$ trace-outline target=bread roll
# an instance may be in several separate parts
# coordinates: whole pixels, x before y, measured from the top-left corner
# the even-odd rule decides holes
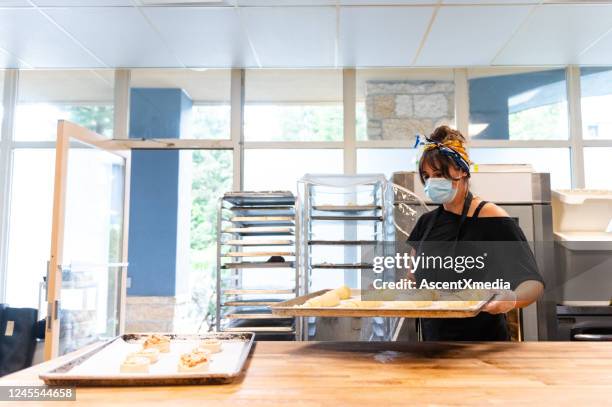
[[[337,293],[338,297],[342,300],[346,300],[351,298],[351,290],[348,286],[344,285],[334,290],[333,291]]]
[[[331,290],[333,291],[329,291],[324,294],[320,296],[321,306],[324,307],[332,307],[336,306],[340,304],[340,299],[338,295],[335,291]]]

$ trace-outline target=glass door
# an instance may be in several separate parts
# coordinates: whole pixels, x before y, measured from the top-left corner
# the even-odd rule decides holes
[[[47,302],[45,360],[74,350],[103,338],[117,335],[122,329],[122,318],[124,314],[127,264],[127,219],[130,152],[110,149],[107,138],[70,122],[60,121],[58,125],[58,135],[56,149],[55,177],[51,248],[47,282]]]

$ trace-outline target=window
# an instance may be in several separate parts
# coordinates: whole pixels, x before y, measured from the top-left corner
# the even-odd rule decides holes
[[[297,194],[297,181],[306,173],[320,173],[343,174],[343,152],[339,149],[249,149],[245,151],[244,177],[244,190],[288,190]]]
[[[585,184],[587,188],[602,189],[612,189],[612,177],[610,176],[609,163],[612,158],[612,147],[588,147],[584,149],[585,175]]]
[[[538,172],[546,172],[551,173],[551,189],[565,189],[571,187],[571,177],[569,148],[471,148],[469,152],[471,160],[476,164],[528,164],[532,165],[533,169]]]
[[[471,138],[478,139],[511,140],[568,140],[568,121],[565,70],[561,69],[533,71],[519,73],[513,72],[500,75],[500,69],[470,69],[469,90],[470,123],[469,130]]]
[[[192,331],[205,319],[208,324],[212,322],[215,306],[213,294],[216,288],[216,259],[217,237],[216,227],[218,208],[218,200],[224,193],[232,190],[232,150],[201,150],[189,151],[185,150],[180,152],[189,157],[190,165],[185,166],[180,176],[190,178],[189,184],[191,199],[189,238],[190,251],[189,256],[189,295],[190,299],[187,322],[184,328],[184,332]]]
[[[57,120],[68,120],[88,128],[105,136],[112,137],[113,127],[113,102],[114,72],[110,70],[97,70],[49,71],[35,70],[33,71],[20,71],[18,103],[15,116],[15,128],[14,137],[16,141],[54,141],[56,137],[57,125]]]
[[[0,97],[3,99],[0,99],[0,123],[2,123],[4,109],[3,106],[4,84],[4,71],[0,69]]]
[[[47,270],[47,263],[50,252],[51,222],[52,218],[53,190],[55,149],[18,149],[13,152],[12,188],[10,200],[7,277],[6,301],[12,306],[38,308],[40,294],[39,289]]]
[[[612,139],[612,68],[581,68],[581,103],[583,136],[584,139]]]
[[[419,150],[415,149],[375,149],[373,148],[369,149],[363,148],[357,150],[357,173],[366,174],[383,173],[388,179],[393,172],[402,171],[414,171],[417,169],[416,164],[418,158]]]
[[[408,144],[413,143],[416,134],[430,134],[433,129],[441,124],[454,125],[454,80],[453,71],[448,69],[359,69],[356,78],[356,140],[407,140]]]
[[[342,70],[247,70],[245,80],[244,141],[343,141]]]
[[[188,69],[134,69],[131,75],[131,88],[169,88],[182,89],[185,93],[189,102],[186,110],[188,119],[186,125],[181,127],[181,138],[192,139],[230,139],[230,120],[231,70],[227,69],[194,70]]]

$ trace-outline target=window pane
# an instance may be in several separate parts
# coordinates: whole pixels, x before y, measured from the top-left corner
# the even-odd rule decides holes
[[[0,70],[0,97],[2,97],[2,99],[0,101],[0,123],[2,123],[4,108],[3,104],[3,100],[4,78],[4,70]]]
[[[414,143],[415,134],[430,134],[435,127],[443,124],[454,125],[454,80],[453,71],[446,69],[361,69],[357,71],[356,84],[356,120],[357,132],[356,136],[358,140],[407,140]]]
[[[388,179],[393,172],[402,171],[416,171],[416,161],[418,157],[419,150],[415,149],[398,149],[357,149],[357,173],[365,174],[368,173],[383,173]]]
[[[190,252],[184,254],[184,258],[189,258],[189,298],[188,315],[180,332],[195,332],[204,318],[209,326],[212,322],[212,312],[214,312],[215,302],[213,295],[216,285],[216,255],[218,198],[232,189],[233,174],[232,169],[232,151],[226,150],[197,150],[181,152],[186,156],[190,156],[190,164],[182,167],[180,177],[190,179],[191,200],[189,232],[190,237],[189,242]],[[206,331],[208,327],[204,326],[201,331]]]
[[[563,189],[571,187],[570,152],[568,148],[471,148],[469,152],[471,160],[476,164],[530,164],[536,172],[546,172],[550,173],[551,183],[551,189]]]
[[[341,174],[343,170],[343,151],[338,149],[247,149],[245,153],[244,190],[288,190],[297,194],[297,181],[306,173],[320,173]]]
[[[581,68],[581,103],[583,134],[583,139],[612,139],[612,68]]]
[[[46,272],[47,263],[50,253],[50,246],[53,193],[54,163],[55,151],[51,149],[18,149],[13,152],[13,168],[12,187],[10,199],[7,282],[6,296],[8,304],[12,306],[38,308],[39,294],[39,287]]]
[[[71,121],[108,137],[112,137],[113,125],[113,100],[114,74],[112,70],[98,70],[46,71],[20,71],[18,104],[16,108],[15,125],[15,140],[24,141],[52,141],[56,139],[57,121],[62,119]]]
[[[244,136],[246,141],[341,141],[343,137],[342,74],[342,70],[247,70],[245,84]]]
[[[588,147],[584,149],[585,175],[585,184],[587,188],[604,189],[612,189],[612,178],[610,175],[609,164],[612,157],[612,147]]]
[[[190,102],[185,116],[187,123],[181,125],[181,138],[188,139],[230,139],[230,121],[231,69],[211,69],[203,71],[199,71],[188,69],[134,69],[131,74],[131,88],[165,88],[182,89]]]
[[[472,138],[479,139],[524,140],[559,140],[568,139],[568,123],[565,70],[561,69],[517,73],[501,74],[499,70],[492,69],[470,70],[469,89],[470,119],[469,132]]]

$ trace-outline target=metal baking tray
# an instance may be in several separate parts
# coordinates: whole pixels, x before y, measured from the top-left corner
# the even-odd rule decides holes
[[[283,251],[271,252],[258,252],[252,251],[254,252],[228,252],[222,255],[222,257],[228,257],[232,258],[241,257],[264,257],[279,256],[283,256],[294,257],[296,253]]]
[[[222,294],[227,295],[246,295],[267,294],[292,294],[296,291],[292,288],[287,289],[279,288],[273,288],[269,289],[228,289],[222,290]]]
[[[344,221],[348,222],[353,221],[382,221],[384,217],[380,216],[374,216],[344,215],[312,215],[311,218],[314,221]]]
[[[259,206],[282,205],[291,205],[295,203],[295,197],[290,191],[259,191],[255,192],[251,191],[244,191],[242,192],[230,192],[224,194],[223,199],[235,205],[242,206]]]
[[[195,334],[163,334],[171,338],[171,348],[169,353],[160,353],[160,359],[150,366],[150,373],[120,373],[120,364],[128,353],[139,350],[144,340],[149,334],[145,333],[121,335],[107,341],[84,354],[74,357],[48,372],[44,373],[39,376],[47,385],[60,386],[68,385],[87,386],[189,385],[228,383],[240,376],[252,346],[255,334],[253,332],[225,333]],[[215,338],[222,341],[222,351],[212,355],[207,371],[185,373],[176,371],[180,355],[193,349],[197,343],[206,338]]]
[[[233,239],[225,241],[221,244],[231,246],[291,246],[295,244],[294,240],[276,239]]]
[[[300,316],[323,317],[394,317],[417,318],[463,318],[476,316],[488,301],[494,296],[493,292],[486,300],[482,300],[472,307],[447,309],[443,307],[444,301],[434,301],[434,307],[416,308],[393,308],[393,303],[400,303],[396,301],[379,301],[383,304],[379,307],[364,308],[320,307],[305,308],[300,306],[309,299],[321,295],[330,290],[326,289],[318,291],[270,306],[272,313],[279,316]],[[360,294],[360,290],[352,290],[352,299],[358,299]]]
[[[229,219],[233,224],[244,227],[255,226],[294,226],[295,220],[293,216],[234,216]]]
[[[256,226],[254,227],[231,227],[227,228],[222,231],[224,233],[232,233],[240,235],[251,235],[255,236],[257,235],[261,236],[265,235],[269,236],[276,235],[294,235],[293,227],[279,226]]]
[[[357,263],[340,263],[336,264],[328,263],[321,263],[319,264],[312,264],[311,267],[313,269],[373,269],[373,264]]]
[[[376,240],[309,240],[307,245],[333,245],[331,246],[338,245],[374,245],[381,242]]]
[[[383,208],[378,205],[313,205],[313,209],[319,211],[345,212],[358,212],[379,210]]]
[[[222,269],[233,269],[256,268],[294,268],[294,261],[286,261],[284,262],[244,262],[230,263],[226,263],[221,266]]]

